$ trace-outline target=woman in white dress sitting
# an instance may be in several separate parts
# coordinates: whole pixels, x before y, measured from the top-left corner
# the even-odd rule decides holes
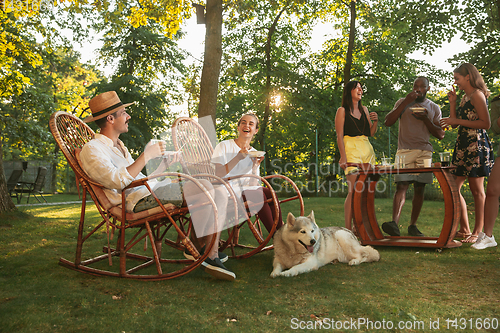
[[[247,113],[241,117],[238,123],[238,138],[227,140],[221,142],[216,146],[211,160],[215,167],[216,175],[223,178],[252,174],[260,176],[259,168],[264,156],[256,157],[251,157],[250,152],[257,150],[249,145],[257,132],[259,124],[258,118],[252,113]],[[251,214],[256,213],[268,231],[270,231],[274,223],[275,216],[275,211],[273,202],[267,203],[266,200],[272,198],[271,191],[266,187],[260,186],[257,178],[251,177],[243,177],[229,180],[229,182],[236,195],[258,207],[251,210]],[[278,208],[279,215],[276,230],[283,225],[280,206]]]

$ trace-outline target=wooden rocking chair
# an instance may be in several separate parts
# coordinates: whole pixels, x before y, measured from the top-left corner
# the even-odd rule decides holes
[[[272,198],[267,200],[269,202],[273,201],[275,210],[274,214],[275,218],[273,226],[270,232],[266,236],[263,232],[263,230],[267,232],[256,215],[251,219],[248,213],[252,205],[245,201],[245,207],[240,207],[240,210],[244,210],[245,221],[228,230],[228,236],[227,240],[221,242],[219,249],[222,250],[229,247],[233,258],[247,258],[259,252],[272,249],[272,245],[266,246],[274,235],[278,221],[278,204],[298,199],[299,203],[300,216],[304,216],[304,206],[303,199],[299,190],[295,183],[286,176],[276,174],[263,177],[252,175],[246,175],[228,178],[224,178],[224,182],[231,179],[249,177],[258,178],[265,186],[271,190]],[[182,152],[182,159],[181,163],[184,171],[194,177],[197,175],[211,175],[215,178],[215,168],[211,161],[214,149],[208,136],[202,126],[192,119],[188,117],[182,117],[175,120],[172,126],[172,136],[175,149]],[[273,179],[279,180],[292,188],[295,193],[294,196],[279,200],[269,181]],[[249,228],[252,233],[239,233],[245,226]]]
[[[90,179],[81,167],[79,160],[79,152],[85,143],[91,140],[95,134],[91,128],[77,117],[65,112],[55,112],[50,119],[50,129],[58,145],[75,173],[77,184],[83,188],[82,203],[75,258],[74,262],[61,258],[60,264],[71,269],[90,274],[147,280],[161,280],[175,278],[191,272],[205,260],[215,241],[214,237],[204,253],[200,254],[190,239],[192,224],[187,215],[189,211],[187,207],[178,207],[172,204],[162,205],[146,181],[153,178],[149,177],[132,182],[127,188],[145,185],[160,205],[154,208],[136,213],[129,213],[120,207],[125,207],[125,190],[122,191],[122,206],[112,206],[103,190],[103,186]],[[217,209],[212,198],[195,178],[185,174],[167,172],[155,177],[168,177],[181,180],[189,180],[196,184],[207,197],[206,203],[213,206],[214,217],[217,222]],[[87,192],[91,196],[102,219],[99,223],[85,219]],[[109,244],[115,229],[119,231],[116,248],[111,248]],[[194,255],[195,261],[186,260],[183,255],[185,248]],[[102,250],[103,233],[107,232],[108,244]],[[115,257],[118,257],[118,265],[112,265]],[[142,243],[144,254],[138,254]],[[146,250],[148,240],[152,246]],[[162,248],[163,243],[169,246]]]

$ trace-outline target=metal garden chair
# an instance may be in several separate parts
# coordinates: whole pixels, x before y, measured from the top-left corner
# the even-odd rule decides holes
[[[20,184],[23,185],[19,188],[15,188],[15,192],[21,195],[18,200],[20,202],[22,199],[22,193],[28,193],[27,203],[29,203],[29,200],[32,193],[39,203],[41,203],[40,199],[37,197],[37,193],[47,204],[47,201],[42,193],[42,189],[44,185],[47,172],[47,167],[38,167],[37,175],[34,182],[27,182],[21,181]]]
[[[223,183],[230,179],[249,177],[257,178],[267,187],[271,189],[272,197],[269,201],[273,200],[275,212],[275,218],[273,226],[269,233],[266,235],[266,230],[263,226],[257,215],[251,218],[248,213],[250,203],[246,202],[244,207],[239,206],[239,210],[244,209],[244,215],[247,217],[245,221],[228,230],[228,237],[220,245],[219,249],[231,248],[232,257],[237,258],[247,258],[261,251],[272,249],[272,245],[267,245],[274,235],[278,221],[278,205],[293,200],[298,200],[299,206],[300,216],[304,216],[304,203],[300,192],[295,183],[286,176],[276,174],[263,177],[259,177],[255,175],[247,175],[219,180]],[[183,171],[193,176],[208,175],[215,177],[215,168],[211,161],[212,156],[214,149],[208,136],[202,126],[192,119],[188,117],[182,117],[175,120],[172,126],[172,136],[175,149],[182,152],[182,159]],[[291,187],[296,192],[294,196],[279,200],[270,183],[271,180],[279,180]],[[250,229],[250,233],[239,233],[246,228]]]
[[[13,170],[7,181],[7,187],[10,197],[16,197],[16,200],[18,204],[20,201],[19,195],[16,191],[16,189],[20,183],[19,184],[19,179],[21,178],[23,171],[22,169],[17,169]]]

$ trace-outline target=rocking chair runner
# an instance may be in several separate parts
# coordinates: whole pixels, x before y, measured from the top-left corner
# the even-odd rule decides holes
[[[81,213],[75,258],[74,263],[61,257],[60,264],[71,269],[92,274],[147,280],[160,280],[169,279],[184,275],[198,267],[206,258],[215,241],[215,237],[207,244],[205,253],[200,254],[191,241],[192,224],[187,215],[189,211],[187,207],[179,208],[172,204],[162,205],[147,183],[150,177],[132,182],[127,188],[145,185],[158,202],[160,206],[137,213],[129,213],[120,207],[125,207],[125,190],[122,191],[122,206],[112,206],[105,195],[102,185],[91,180],[82,169],[78,159],[79,152],[85,143],[91,140],[95,134],[91,128],[77,117],[65,112],[55,112],[50,119],[50,129],[58,145],[75,173],[77,182],[83,189]],[[206,204],[212,204],[215,221],[217,221],[217,209],[212,198],[195,178],[185,174],[168,172],[155,177],[168,177],[192,181],[207,197]],[[108,235],[108,245],[113,234],[109,229],[119,231],[116,248],[104,247],[105,254],[95,256],[96,249],[99,245],[100,234],[105,231]],[[97,224],[85,220],[87,192],[91,196],[103,220]],[[153,246],[144,254],[132,253],[139,250],[141,240],[145,240],[144,251],[148,239]],[[183,252],[186,248],[197,259],[193,261],[184,259]],[[119,257],[119,266],[112,266],[112,257]],[[88,259],[82,260],[87,253],[92,253]],[[104,262],[109,258],[109,266]],[[168,247],[162,248],[164,242]]]
[[[300,192],[294,182],[285,176],[276,174],[263,177],[252,175],[245,175],[237,177],[233,177],[230,179],[249,177],[254,177],[259,179],[265,186],[271,190],[272,198],[267,201],[269,202],[273,201],[275,210],[274,214],[275,218],[273,226],[271,230],[267,236],[264,235],[262,225],[256,215],[253,222],[245,211],[248,220],[228,230],[228,239],[220,244],[220,251],[228,247],[231,249],[233,258],[246,258],[251,256],[256,253],[266,250],[272,249],[272,245],[266,246],[273,236],[278,222],[278,205],[292,200],[299,200],[300,217],[304,215],[304,203]],[[172,126],[172,136],[175,149],[182,152],[182,164],[185,172],[193,176],[207,174],[211,175],[215,177],[215,168],[211,161],[214,149],[206,132],[196,121],[188,117],[182,117],[177,119]],[[275,192],[269,182],[272,180],[279,180],[291,187],[296,192],[294,196],[280,200],[278,200]],[[251,235],[240,235],[240,231],[245,225],[251,230]],[[244,210],[248,210],[251,205],[246,201]],[[235,251],[238,248],[243,249],[243,253]],[[224,181],[230,180],[225,178]]]

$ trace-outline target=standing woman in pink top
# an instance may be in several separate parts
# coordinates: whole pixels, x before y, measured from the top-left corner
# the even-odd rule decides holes
[[[345,201],[344,207],[345,227],[350,230],[352,229],[352,196],[354,189],[354,183],[357,175],[356,173],[358,169],[355,167],[347,167],[346,163],[366,163],[375,164],[375,156],[373,148],[368,139],[369,136],[373,136],[377,130],[378,116],[376,112],[369,113],[366,107],[362,105],[361,100],[363,93],[362,87],[360,81],[350,81],[344,87],[342,101],[342,105],[337,111],[335,119],[335,127],[337,135],[337,141],[340,154],[339,166],[345,170],[348,187],[348,194]]]

